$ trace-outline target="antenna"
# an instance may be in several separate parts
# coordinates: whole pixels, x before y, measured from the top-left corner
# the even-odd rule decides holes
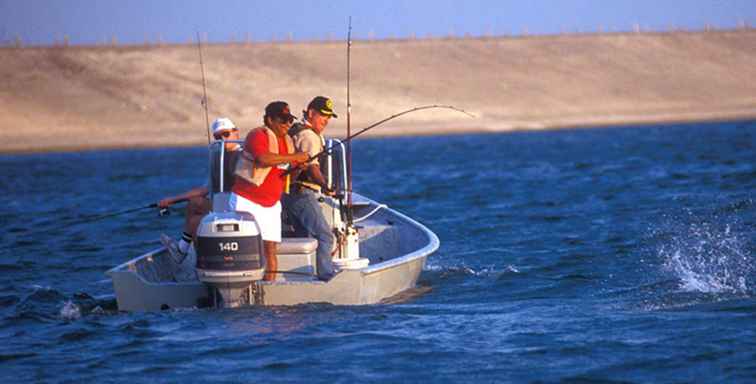
[[[204,112],[205,116],[207,133],[208,144],[211,142],[209,120],[208,107],[208,103],[206,87],[206,83],[202,52],[201,39],[199,31],[197,31],[197,43],[199,54],[200,62],[202,77],[203,95],[202,104],[204,108]]]

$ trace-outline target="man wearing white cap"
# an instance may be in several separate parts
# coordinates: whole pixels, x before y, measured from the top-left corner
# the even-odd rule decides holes
[[[179,243],[164,234],[161,237],[161,241],[166,247],[176,261],[180,263],[185,257],[194,238],[200,221],[210,211],[211,205],[208,196],[211,185],[204,185],[192,189],[178,195],[165,198],[158,202],[159,208],[166,208],[171,205],[179,202],[188,201],[184,226]],[[212,125],[212,131],[215,140],[230,141],[225,143],[224,170],[224,191],[230,191],[234,179],[233,172],[240,153],[241,146],[233,141],[240,140],[239,130],[230,119],[222,117],[215,120]],[[217,173],[213,173],[212,188],[217,189],[220,182]]]

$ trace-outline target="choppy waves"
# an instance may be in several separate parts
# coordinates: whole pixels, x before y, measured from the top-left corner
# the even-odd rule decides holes
[[[707,293],[728,293],[752,296],[756,295],[756,259],[750,230],[737,221],[737,216],[719,214],[700,217],[688,210],[685,215],[675,217],[663,231],[668,233],[666,240],[659,245],[658,254],[664,261],[663,265],[666,270],[680,281],[680,287],[687,291]]]
[[[0,382],[39,381],[45,382],[110,381],[133,377],[154,382],[343,381],[428,382],[432,381],[579,382],[753,382],[753,319],[756,314],[756,207],[754,203],[756,123],[724,124],[367,140],[355,142],[355,189],[428,225],[441,239],[441,249],[429,258],[417,287],[376,306],[345,307],[319,304],[274,308],[164,310],[156,313],[120,313],[104,271],[155,246],[160,232],[178,233],[182,216],[157,217],[153,212],[139,212],[89,223],[81,219],[148,203],[204,183],[202,148],[0,157],[5,200],[1,207],[0,259]],[[29,169],[45,182],[25,177]]]

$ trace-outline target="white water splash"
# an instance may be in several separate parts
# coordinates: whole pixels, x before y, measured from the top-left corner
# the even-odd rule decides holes
[[[460,272],[464,274],[477,275],[479,271],[476,271],[470,267],[463,265],[450,266],[446,265],[442,265],[436,264],[429,262],[424,266],[424,270],[427,271],[446,273]]]
[[[507,265],[502,268],[495,266],[497,265],[483,266],[475,268],[468,266],[464,264],[451,266],[445,265],[437,265],[429,263],[424,266],[424,271],[440,272],[442,275],[447,274],[458,274],[456,273],[477,277],[494,276],[507,273],[520,273],[519,269],[513,265]]]
[[[721,225],[709,222],[702,222],[674,228],[675,233],[669,242],[662,245],[659,249],[659,254],[664,262],[664,268],[674,274],[676,278],[680,279],[680,288],[687,291],[707,293],[725,293],[748,294],[754,287],[754,261],[740,235],[733,231],[730,224]]]
[[[80,308],[76,304],[69,300],[70,301],[66,301],[60,311],[60,316],[65,320],[75,320],[81,318],[81,312]]]

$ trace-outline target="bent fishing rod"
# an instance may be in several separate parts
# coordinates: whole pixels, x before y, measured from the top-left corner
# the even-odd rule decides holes
[[[347,185],[345,186],[347,195],[347,224],[351,227],[353,222],[352,211],[352,154],[351,141],[355,138],[375,127],[406,114],[422,110],[438,108],[441,109],[449,109],[463,113],[475,119],[473,114],[469,113],[462,109],[449,105],[428,105],[416,107],[397,113],[379,121],[367,127],[352,135],[351,132],[351,100],[350,96],[351,70],[351,51],[352,41],[351,36],[352,28],[351,15],[349,19],[347,38],[347,82],[346,86],[347,96],[347,136],[340,144],[346,143],[346,151]],[[326,152],[333,150],[334,144],[307,159],[303,164],[307,164]],[[285,177],[294,172],[295,168],[290,168],[281,175]]]
[[[350,96],[351,70],[351,51],[352,41],[351,37],[352,27],[352,20],[350,15],[348,23],[347,44],[347,90],[347,137],[341,142],[347,144],[346,148],[347,154],[347,179],[349,184],[346,189],[351,192],[351,173],[352,169],[351,162],[351,140],[375,127],[406,114],[422,110],[437,108],[454,110],[465,114],[475,119],[473,114],[469,113],[462,109],[449,105],[428,105],[416,107],[397,113],[375,123],[361,130],[353,135],[351,133],[351,100]],[[305,164],[310,162],[324,153],[333,150],[333,145],[310,157],[303,163]],[[287,170],[282,176],[288,176],[293,170]],[[351,206],[351,194],[349,192],[348,205]]]
[[[341,143],[347,143],[364,133],[387,122],[403,115],[422,110],[431,109],[448,109],[463,113],[474,119],[476,116],[462,109],[449,105],[437,105],[428,105],[416,107],[397,113],[374,123],[352,135],[345,138]],[[334,149],[335,144],[324,149],[316,154],[309,157],[304,163],[308,163],[325,153]],[[283,173],[284,176],[290,174],[293,170],[290,169]]]

